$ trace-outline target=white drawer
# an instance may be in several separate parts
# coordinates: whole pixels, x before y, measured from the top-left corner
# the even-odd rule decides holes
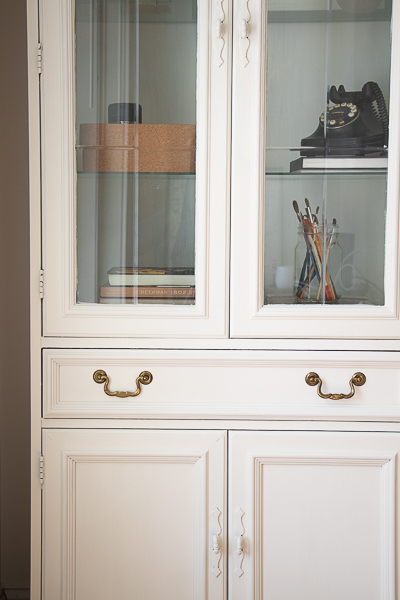
[[[400,354],[393,352],[326,352],[206,350],[63,350],[45,349],[43,353],[43,417],[54,418],[214,418],[357,420],[387,420],[400,421]],[[317,387],[306,385],[305,378],[308,372],[316,372],[322,380],[322,393],[346,394],[350,392],[349,381],[357,371],[364,373],[367,382],[361,387],[356,387],[353,398],[336,400],[318,397]],[[149,385],[141,386],[141,392],[137,396],[124,398],[106,395],[103,384],[94,382],[93,373],[101,369],[108,375],[110,391],[133,392],[136,388],[136,379],[142,371],[150,371],[154,379]]]

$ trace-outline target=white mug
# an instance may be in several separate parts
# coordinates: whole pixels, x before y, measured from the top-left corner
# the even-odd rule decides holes
[[[278,266],[276,270],[275,281],[276,287],[280,290],[288,290],[293,288],[294,284],[294,265],[288,266]]]

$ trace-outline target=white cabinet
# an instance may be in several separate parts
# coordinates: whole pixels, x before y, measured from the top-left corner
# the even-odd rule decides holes
[[[337,598],[393,600],[397,598],[398,451],[400,446],[399,195],[400,129],[400,0],[105,0],[32,0],[28,5],[31,172],[32,342],[32,600],[94,600],[110,598],[225,600],[332,600]],[[44,485],[38,479],[40,455],[44,456]]]
[[[136,595],[145,598],[232,600],[275,597],[288,600],[294,597],[329,600],[338,597],[388,600],[396,598],[396,574],[400,433],[317,431],[232,431],[229,435],[229,453],[227,457],[227,433],[222,431],[75,429],[45,429],[43,433],[44,472],[43,499],[43,598],[97,598],[106,600],[113,593],[124,599]],[[226,483],[229,478],[228,504]]]

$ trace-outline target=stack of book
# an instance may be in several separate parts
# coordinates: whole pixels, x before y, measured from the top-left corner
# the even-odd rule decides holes
[[[195,304],[195,277],[193,268],[174,268],[114,267],[107,272],[109,282],[100,287],[100,303],[145,303],[152,304],[156,303],[169,304]]]

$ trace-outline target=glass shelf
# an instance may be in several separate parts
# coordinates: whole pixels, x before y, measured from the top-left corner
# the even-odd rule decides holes
[[[196,174],[195,172],[150,172],[128,171],[77,171],[78,176],[108,176],[106,177],[113,176],[117,177],[119,176],[126,175],[143,177],[162,178],[169,177],[173,178],[182,177],[194,178]]]
[[[175,24],[180,23],[195,23],[197,18],[197,11],[196,0],[142,0],[138,2],[135,0],[79,0],[76,4],[76,21],[98,23],[106,22],[111,23],[132,23],[136,22],[145,23]]]
[[[296,305],[300,306],[302,303],[297,303],[294,299],[294,294],[283,295],[278,288],[276,291],[272,290],[265,299],[265,305]],[[354,297],[350,297],[346,298],[341,297],[337,303],[326,303],[330,306],[357,305],[373,305],[373,303],[366,298],[359,297],[353,296]],[[321,304],[322,302],[317,303]]]
[[[357,0],[332,0],[332,11],[328,10],[329,1],[325,0],[270,0],[268,7],[270,23],[305,23],[320,22],[324,23],[335,22],[381,21],[390,21],[392,0],[365,0],[364,5],[370,7],[369,12],[362,12],[357,10]]]
[[[343,176],[358,175],[362,174],[367,177],[382,176],[386,176],[387,172],[387,169],[376,169],[366,170],[346,169],[330,170],[318,169],[304,169],[304,170],[293,172],[283,171],[285,172],[275,171],[269,171],[265,173],[266,178],[279,176],[285,178],[287,177],[292,179],[297,177],[302,178],[310,176],[310,177],[319,178],[322,176],[336,177]]]

